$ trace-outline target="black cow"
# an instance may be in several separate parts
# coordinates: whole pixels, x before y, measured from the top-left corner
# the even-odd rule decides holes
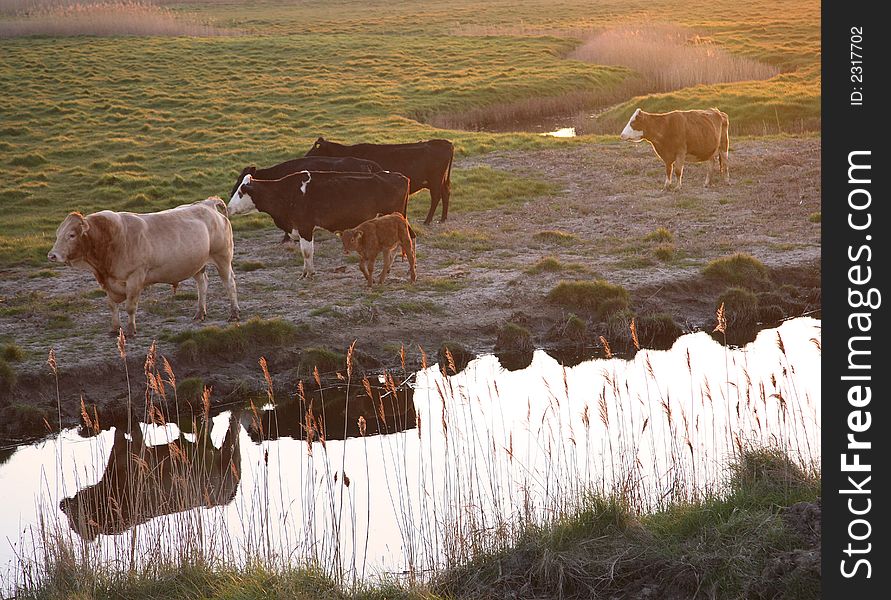
[[[430,208],[424,223],[430,224],[441,199],[443,207],[440,222],[444,222],[447,218],[450,195],[450,174],[454,153],[454,146],[449,140],[437,139],[413,143],[399,144],[376,144],[362,143],[354,145],[344,145],[326,140],[320,136],[305,156],[355,157],[374,161],[384,169],[401,173],[410,179],[410,194],[428,187],[432,198]]]
[[[349,157],[318,156],[292,159],[267,168],[259,169],[255,166],[248,166],[242,170],[229,194],[230,198],[234,195],[245,176],[249,174],[255,179],[274,180],[302,171],[330,171],[353,172],[379,172],[383,170],[378,164],[372,161],[359,158]],[[290,239],[287,233],[282,241],[284,242]]]
[[[244,214],[256,210],[269,214],[280,229],[298,238],[304,261],[302,278],[314,276],[313,255],[313,233],[316,226],[335,233],[354,227],[381,214],[396,212],[406,215],[409,192],[409,179],[401,174],[385,171],[378,173],[353,173],[322,171],[302,171],[276,180],[258,180],[247,174],[231,198],[228,207],[230,215]]]

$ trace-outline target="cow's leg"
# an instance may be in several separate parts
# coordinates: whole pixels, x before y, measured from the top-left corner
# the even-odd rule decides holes
[[[380,285],[384,283],[389,272],[397,251],[398,247],[394,245],[392,248],[390,248],[384,252],[384,260],[382,270],[378,281]]]
[[[445,222],[447,218],[449,208],[450,194],[450,180],[446,179],[443,183],[441,187],[442,211],[442,215],[439,222]]]
[[[674,191],[680,190],[682,185],[682,180],[684,168],[684,161],[685,159],[683,155],[681,155],[676,158],[674,165],[677,178],[677,184]]]
[[[303,272],[300,279],[308,278],[312,278],[315,274],[313,261],[314,247],[312,231],[306,232],[299,232],[298,230],[297,235],[303,259]]]
[[[728,151],[719,151],[718,155],[720,167],[720,172],[723,173],[725,183],[729,185],[730,184],[729,163],[729,158]]]
[[[239,316],[240,310],[238,304],[236,283],[233,270],[231,264],[231,256],[229,257],[214,261],[223,282],[226,288],[228,297],[230,302],[230,314],[228,318],[230,322],[239,320]]]
[[[363,260],[364,267],[363,272],[364,273],[369,287],[373,287],[373,274],[375,266],[377,255],[377,251]]]
[[[112,326],[110,334],[114,336],[118,336],[121,326],[119,311],[119,303],[111,298],[111,296],[107,296],[107,300],[112,313]]]
[[[196,283],[198,298],[198,305],[197,310],[193,318],[196,321],[203,321],[206,316],[206,301],[208,285],[208,277],[205,266],[197,273],[193,277]]]
[[[441,198],[440,197],[440,191],[438,186],[432,185],[430,187],[431,202],[429,210],[424,222],[425,225],[429,225],[432,221]]]
[[[402,241],[402,253],[407,256],[409,264],[409,273],[411,282],[416,282],[416,258],[414,245],[410,237],[406,236],[408,239]]]
[[[705,183],[705,187],[708,187],[710,185],[711,177],[712,170],[718,165],[718,158],[717,154],[706,162],[707,169]]]
[[[126,280],[126,294],[125,307],[128,314],[128,323],[126,333],[129,337],[136,334],[136,313],[140,294],[144,284],[144,275],[141,273],[137,273]]]
[[[672,176],[674,161],[665,160],[666,176],[662,191],[667,191],[670,187]]]

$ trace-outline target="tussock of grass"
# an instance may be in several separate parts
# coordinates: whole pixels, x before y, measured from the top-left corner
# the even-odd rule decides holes
[[[548,293],[547,299],[551,302],[573,310],[583,311],[605,317],[627,308],[629,301],[629,294],[623,287],[600,279],[592,281],[561,281]]]
[[[261,261],[255,261],[248,260],[244,261],[240,261],[234,265],[236,270],[242,272],[249,272],[265,268],[266,264]]]
[[[552,256],[548,256],[539,260],[523,271],[528,274],[554,273],[567,271],[578,272],[585,272],[589,269],[583,265],[578,263],[565,263],[556,257]]]
[[[732,286],[756,288],[765,284],[767,280],[767,269],[761,261],[745,253],[737,253],[730,256],[714,259],[704,267],[703,274],[706,279]]]
[[[48,431],[47,424],[47,420],[50,416],[47,410],[30,404],[26,404],[14,403],[4,408],[0,414],[0,418],[10,421],[16,421],[19,425],[18,429],[24,436],[34,436],[45,435]],[[2,385],[2,373],[0,373],[0,385]],[[2,371],[2,361],[0,361],[0,371]]]
[[[19,362],[23,360],[24,356],[23,350],[15,343],[8,343],[3,346],[2,350],[0,350],[0,359],[10,362]]]
[[[234,324],[224,327],[212,326],[197,330],[183,332],[173,336],[173,341],[179,343],[178,353],[194,360],[207,356],[217,358],[242,356],[246,351],[257,347],[282,346],[293,343],[297,338],[299,330],[295,325],[280,319],[268,319],[253,318],[242,324]]]
[[[547,230],[535,233],[533,236],[533,240],[543,243],[563,246],[567,246],[575,244],[579,242],[579,237],[572,233],[556,230]]]
[[[658,313],[635,316],[635,326],[639,342],[643,348],[668,349],[683,332],[681,328],[670,314],[664,313]]]
[[[728,327],[732,330],[735,328],[740,329],[753,327],[757,324],[759,303],[757,296],[750,290],[743,288],[733,287],[726,290],[719,297],[717,301],[717,307],[723,303]]]
[[[664,227],[659,227],[659,228],[645,235],[643,240],[647,242],[673,242],[674,237],[671,231],[670,231]]]
[[[500,329],[497,336],[494,349],[496,353],[528,353],[534,351],[535,347],[531,332],[526,328],[515,323],[509,322]]]
[[[14,369],[5,358],[0,358],[0,392],[8,392],[12,390],[16,383],[17,379],[17,375]]]
[[[822,216],[821,212],[817,212],[810,214],[808,217],[808,221],[812,223],[821,223],[821,220]]]
[[[205,386],[204,380],[200,377],[191,377],[177,381],[176,389],[177,399],[184,401],[195,401],[201,398],[203,394]]]
[[[461,343],[454,341],[444,341],[440,346],[437,353],[437,359],[440,366],[446,369],[447,375],[455,374],[464,369],[469,362],[475,358],[474,354]],[[448,357],[451,356],[451,361]]]
[[[307,377],[312,377],[315,369],[322,375],[338,372],[343,372],[346,368],[346,356],[340,353],[326,348],[309,347],[302,350],[300,355],[300,359],[298,365],[298,372],[300,376]]]
[[[664,262],[672,261],[676,255],[676,249],[674,245],[669,243],[665,243],[657,246],[653,251],[653,255],[658,259]]]

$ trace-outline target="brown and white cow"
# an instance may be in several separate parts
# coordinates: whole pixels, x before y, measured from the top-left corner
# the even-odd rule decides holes
[[[677,172],[677,184],[675,189],[681,188],[685,162],[708,162],[708,167],[705,185],[709,186],[713,162],[717,164],[719,170],[724,176],[725,182],[729,183],[729,166],[728,162],[729,136],[728,132],[729,122],[728,116],[716,108],[705,110],[672,111],[667,113],[648,113],[637,108],[620,135],[623,140],[638,142],[645,140],[650,142],[656,153],[664,162],[666,169],[666,175],[663,191],[670,188],[673,170]]]
[[[409,179],[402,174],[385,171],[377,173],[354,173],[319,171],[303,171],[275,180],[258,180],[247,174],[228,204],[229,214],[236,215],[259,211],[270,215],[277,226],[299,241],[304,263],[301,279],[314,276],[314,231],[317,227],[336,233],[353,227],[380,214],[388,214],[393,212],[406,213],[409,194]]]
[[[118,305],[124,301],[128,317],[127,335],[133,335],[136,330],[135,317],[140,293],[146,286],[157,283],[177,284],[188,278],[195,278],[198,294],[198,308],[194,318],[202,321],[206,315],[206,296],[208,284],[206,265],[210,262],[215,264],[226,287],[230,302],[230,321],[238,320],[239,312],[234,274],[232,269],[233,249],[233,235],[225,204],[220,198],[212,197],[205,200],[154,213],[140,214],[105,210],[85,216],[78,212],[70,213],[58,228],[55,243],[48,255],[48,260],[91,271],[106,294],[112,311],[112,331],[115,335],[121,327]]]
[[[116,535],[156,517],[200,507],[224,506],[234,499],[241,477],[240,436],[240,415],[233,410],[222,446],[217,450],[210,441],[209,423],[198,425],[195,441],[189,441],[183,435],[167,444],[147,446],[138,422],[131,430],[131,441],[126,440],[124,428],[116,427],[113,445],[102,477],[98,483],[79,490],[75,495],[60,502],[60,507],[67,517],[70,527],[85,540],[91,541],[99,535]]]
[[[365,276],[369,287],[373,287],[373,272],[378,254],[383,253],[383,267],[377,283],[383,284],[388,274],[398,248],[408,259],[410,279],[413,283],[416,279],[415,248],[410,232],[410,227],[405,217],[398,213],[391,213],[364,222],[356,227],[343,231],[341,237],[345,256],[355,250],[360,256],[360,269]]]

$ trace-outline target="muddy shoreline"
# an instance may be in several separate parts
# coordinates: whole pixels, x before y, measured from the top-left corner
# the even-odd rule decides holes
[[[406,372],[422,367],[421,346],[428,364],[438,363],[437,352],[443,342],[459,343],[469,354],[492,353],[504,325],[511,322],[528,330],[533,345],[567,357],[596,355],[603,335],[616,352],[628,347],[627,319],[612,319],[548,302],[547,295],[559,281],[603,279],[626,288],[630,297],[629,316],[667,315],[680,333],[714,329],[716,301],[727,286],[703,277],[703,267],[711,260],[740,252],[756,257],[770,274],[762,293],[784,291],[772,319],[816,313],[820,304],[820,138],[731,140],[731,184],[703,188],[704,166],[687,166],[683,191],[660,193],[662,165],[645,144],[576,143],[536,152],[498,152],[457,161],[456,170],[483,166],[525,176],[543,177],[560,188],[556,194],[484,211],[451,212],[448,223],[418,228],[419,281],[414,287],[407,282],[406,265],[397,262],[386,285],[366,291],[356,264],[342,256],[337,240],[326,234],[318,236],[315,281],[298,281],[300,253],[279,244],[277,229],[236,232],[236,267],[243,318],[279,319],[295,327],[288,344],[258,342],[249,348],[199,357],[184,351],[177,335],[201,328],[189,320],[194,308],[194,289],[186,281],[174,297],[167,286],[155,286],[144,293],[138,317],[140,332],[128,343],[126,372],[114,339],[108,336],[108,307],[88,273],[68,269],[10,268],[0,271],[0,345],[14,343],[24,356],[9,365],[15,370],[15,384],[0,391],[0,438],[9,441],[31,436],[59,426],[78,423],[81,403],[108,409],[127,401],[141,402],[145,391],[144,360],[151,343],[168,360],[179,381],[194,377],[213,389],[212,403],[219,406],[267,388],[257,359],[265,357],[277,391],[295,395],[297,379],[308,379],[301,361],[314,348],[343,354],[355,340],[354,377],[387,369],[402,372],[401,346],[406,348]],[[225,295],[218,277],[212,272],[206,326],[225,327]],[[50,347],[55,351],[59,377],[58,384],[46,361]],[[567,335],[572,315],[585,324],[580,335]],[[651,234],[663,227],[672,239],[653,242]],[[429,200],[425,190],[411,201],[424,208]],[[551,258],[553,268],[536,270],[541,261]]]

